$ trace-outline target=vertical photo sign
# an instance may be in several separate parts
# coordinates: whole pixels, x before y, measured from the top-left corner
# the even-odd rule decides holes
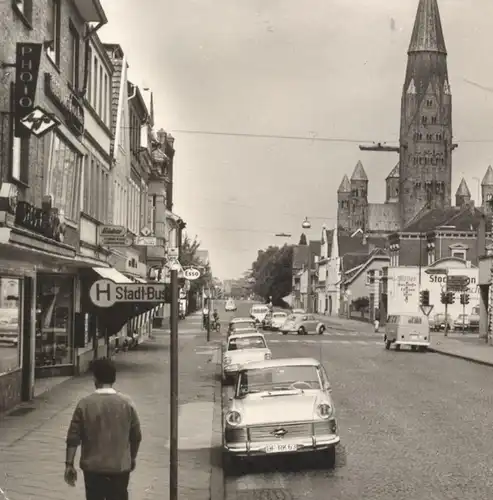
[[[20,138],[26,138],[30,136],[31,131],[21,123],[22,119],[32,112],[35,106],[35,100],[37,84],[39,73],[42,44],[30,43],[17,43],[16,50],[16,70],[14,96],[14,136]]]

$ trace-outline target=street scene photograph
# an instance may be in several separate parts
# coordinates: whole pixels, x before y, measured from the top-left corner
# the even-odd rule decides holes
[[[9,0],[0,3],[0,447],[0,500],[479,500],[493,497],[493,439],[487,431],[493,422],[493,76],[489,39],[493,26],[493,3],[487,1],[431,0],[306,0]]]

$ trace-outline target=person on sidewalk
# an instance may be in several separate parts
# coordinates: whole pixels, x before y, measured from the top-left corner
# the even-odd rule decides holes
[[[74,464],[77,447],[81,445],[80,467],[83,472],[87,500],[128,500],[128,487],[130,472],[134,470],[142,435],[138,414],[131,400],[113,389],[116,378],[116,370],[113,362],[108,359],[99,359],[94,361],[92,368],[96,390],[79,401],[73,415],[66,438],[66,463],[64,479],[71,486],[75,486],[77,474]]]
[[[374,329],[375,333],[379,331],[380,321],[380,310],[377,308],[375,311]]]
[[[209,307],[208,305],[204,305],[204,307],[202,311],[203,321],[203,328],[206,329],[207,329],[207,324],[209,320]]]

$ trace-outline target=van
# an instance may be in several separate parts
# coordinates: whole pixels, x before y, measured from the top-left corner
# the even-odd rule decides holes
[[[430,344],[430,335],[428,317],[418,313],[413,314],[407,313],[395,314],[389,316],[385,328],[384,340],[386,349],[389,350],[391,345],[394,344],[397,351],[402,346],[410,346],[413,351],[425,351]]]

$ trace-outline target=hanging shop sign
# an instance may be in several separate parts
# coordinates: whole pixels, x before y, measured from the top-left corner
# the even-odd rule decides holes
[[[45,95],[52,101],[62,114],[65,119],[67,127],[76,135],[79,136],[84,133],[84,109],[82,104],[78,97],[71,91],[65,94],[61,86],[53,77],[50,73],[45,73],[44,78]]]
[[[15,137],[26,138],[31,135],[31,131],[21,124],[21,120],[33,111],[35,104],[36,91],[38,78],[42,48],[42,44],[32,43],[17,43],[16,48],[16,60],[15,67],[16,71],[14,91],[14,101],[13,105],[14,109],[14,133]]]

